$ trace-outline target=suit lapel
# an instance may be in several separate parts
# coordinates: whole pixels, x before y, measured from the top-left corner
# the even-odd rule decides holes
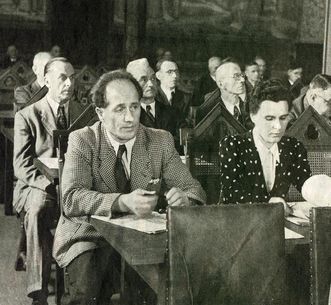
[[[84,110],[84,107],[80,104],[79,103],[72,100],[73,101],[69,101],[69,106],[68,110],[69,114],[69,117],[70,127],[72,124],[79,116]]]
[[[35,107],[39,108],[38,109],[39,114],[41,118],[41,121],[47,132],[52,136],[53,134],[53,130],[56,130],[56,123],[55,118],[53,114],[53,112],[50,106],[47,101],[47,98],[45,97],[37,103],[35,103]]]
[[[116,184],[114,173],[116,158],[115,150],[110,143],[107,137],[106,131],[100,122],[99,131],[99,158],[100,162],[99,171],[101,177],[105,183],[110,189],[112,192],[116,192],[117,187]]]
[[[158,177],[153,177],[153,174],[151,162],[151,158],[150,154],[148,150],[148,140],[145,135],[144,128],[140,125],[137,135],[136,140],[133,147],[131,159],[131,189],[133,190],[139,188],[146,189],[148,182],[153,178],[160,178]]]

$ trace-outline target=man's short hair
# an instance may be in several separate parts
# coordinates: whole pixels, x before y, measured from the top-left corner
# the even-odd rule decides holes
[[[301,68],[303,68],[303,64],[291,56],[289,60],[289,65],[288,69],[291,70],[295,70]]]
[[[45,66],[44,71],[44,76],[46,76],[46,75],[51,69],[54,63],[59,62],[68,63],[66,64],[71,64],[68,60],[67,58],[63,57],[54,57],[56,58],[52,58],[50,61],[49,60]]]
[[[98,80],[91,90],[91,94],[92,102],[95,107],[106,108],[109,102],[106,99],[106,87],[110,82],[123,80],[128,81],[132,83],[136,89],[140,100],[143,94],[141,87],[136,79],[129,73],[124,70],[114,70],[116,71],[111,71],[103,74]]]
[[[326,74],[317,74],[312,80],[310,83],[309,88],[312,89],[320,88],[324,90],[329,89],[327,88],[331,87],[331,76]]]
[[[252,66],[256,66],[254,65],[258,66],[258,64],[254,61],[249,61],[245,63],[244,65],[245,71],[248,67]]]
[[[166,61],[175,63],[177,66],[177,64],[173,59],[165,58],[161,58],[161,59],[157,61],[156,66],[156,71],[159,71],[160,70],[163,63],[166,62]]]
[[[271,79],[266,81],[260,82],[255,88],[252,95],[249,106],[249,110],[251,114],[256,114],[260,108],[262,102],[268,100],[275,102],[283,101],[287,101],[289,109],[291,108],[291,97],[290,93],[287,88],[286,89],[280,79]]]

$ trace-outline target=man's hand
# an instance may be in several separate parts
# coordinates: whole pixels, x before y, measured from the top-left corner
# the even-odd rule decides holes
[[[284,199],[280,197],[272,197],[271,199],[270,197],[269,203],[276,203],[280,202],[283,203],[284,208],[284,212],[286,218],[288,216],[292,213],[292,209],[289,207]]]
[[[186,206],[190,205],[190,201],[185,192],[184,193],[181,189],[174,187],[168,191],[166,195],[166,199],[169,205],[174,206]]]
[[[140,217],[144,217],[150,215],[154,209],[156,205],[158,200],[158,196],[157,196],[155,191],[150,191],[138,189],[128,194],[124,194],[119,197],[119,206],[121,211],[126,212],[130,212]]]

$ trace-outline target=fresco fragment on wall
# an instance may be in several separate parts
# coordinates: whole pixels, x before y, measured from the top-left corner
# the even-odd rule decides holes
[[[0,0],[0,16],[6,17],[16,17],[19,19],[23,19],[35,21],[46,22],[46,0]]]
[[[300,28],[300,34],[299,41],[305,43],[316,43],[323,44],[324,35],[325,13],[325,0],[303,0],[303,8],[304,12],[309,12],[302,15],[302,20]]]

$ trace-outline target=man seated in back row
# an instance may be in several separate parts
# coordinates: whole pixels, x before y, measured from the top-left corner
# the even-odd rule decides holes
[[[142,90],[136,79],[127,72],[116,71],[103,74],[92,90],[92,98],[100,121],[91,126],[71,133],[69,138],[68,149],[62,177],[63,205],[63,212],[56,231],[53,254],[60,266],[65,267],[69,285],[66,290],[65,304],[109,304],[110,290],[106,283],[113,284],[110,275],[116,264],[114,251],[90,223],[90,215],[98,215],[112,217],[117,213],[128,213],[144,216],[150,214],[161,197],[168,205],[185,206],[200,202],[204,204],[206,196],[199,183],[194,179],[176,151],[173,138],[169,132],[145,127],[138,122],[141,111],[140,102],[142,95]],[[148,184],[153,179],[163,180],[160,192],[148,191]]]
[[[290,185],[294,185],[300,192],[304,182],[310,177],[311,173],[306,150],[302,144],[297,139],[284,136],[288,121],[290,97],[288,90],[283,87],[279,80],[270,80],[259,84],[255,90],[250,105],[250,115],[255,127],[244,135],[231,136],[224,138],[220,145],[221,179],[221,190],[222,196],[221,200],[225,203],[281,202],[283,202],[286,214],[291,210],[285,201]]]
[[[300,96],[293,101],[292,108],[290,114],[291,123],[294,123],[303,112],[310,106],[311,106],[322,116],[326,119],[329,124],[331,124],[331,76],[324,74],[317,74],[312,80],[306,93]]]

